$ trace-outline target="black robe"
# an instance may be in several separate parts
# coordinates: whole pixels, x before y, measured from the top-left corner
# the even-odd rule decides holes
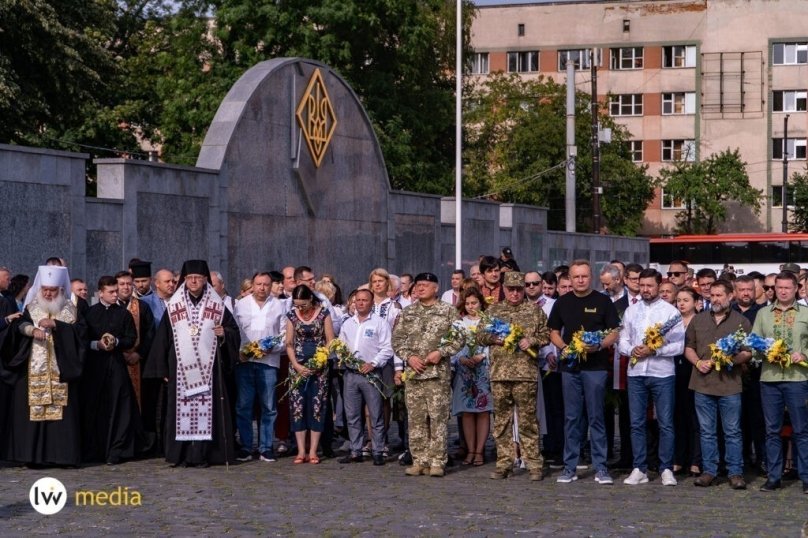
[[[225,308],[223,313],[222,324],[225,330],[224,338],[218,338],[218,346],[213,365],[213,408],[212,441],[176,441],[176,387],[177,359],[170,316],[164,314],[156,332],[144,373],[145,378],[168,379],[164,443],[165,457],[167,462],[177,465],[199,466],[200,465],[229,463],[234,461],[234,427],[231,409],[233,404],[229,381],[233,376],[233,367],[238,361],[238,352],[240,337],[238,326],[232,314]]]
[[[68,384],[68,404],[63,410],[63,419],[54,421],[31,421],[29,416],[28,393],[28,367],[33,338],[20,334],[19,327],[22,322],[32,323],[28,310],[0,335],[0,377],[6,389],[10,391],[7,432],[0,440],[0,459],[29,464],[78,466],[81,460],[81,440],[80,389],[79,383],[85,358],[85,327],[81,316],[73,325],[56,320],[56,326],[52,331],[57,362],[60,372],[60,381]]]
[[[87,328],[87,358],[82,379],[81,389],[83,414],[82,423],[83,452],[85,461],[101,461],[115,463],[135,456],[135,442],[140,430],[140,417],[134,393],[122,351],[133,348],[137,336],[133,318],[126,309],[116,304],[107,307],[101,302],[87,309],[85,316]],[[99,340],[105,332],[114,336],[119,340],[112,351],[92,350],[89,343]]]
[[[10,412],[11,402],[11,387],[0,381],[0,441],[8,438],[7,426]],[[10,326],[5,323],[5,318],[17,311],[17,305],[3,295],[0,295],[0,342],[2,342]],[[3,357],[0,357],[0,379],[3,375]],[[3,451],[0,447],[0,458],[1,460]]]

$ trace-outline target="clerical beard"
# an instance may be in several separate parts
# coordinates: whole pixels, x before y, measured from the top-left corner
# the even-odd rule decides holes
[[[39,306],[49,314],[55,317],[57,315],[61,312],[66,303],[66,298],[60,290],[58,294],[54,299],[50,300],[43,297],[41,288],[37,293],[36,297],[36,301]]]

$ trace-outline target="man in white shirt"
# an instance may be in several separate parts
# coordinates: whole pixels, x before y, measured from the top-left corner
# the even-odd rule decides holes
[[[465,274],[464,270],[454,270],[451,276],[451,288],[444,292],[441,297],[441,301],[445,302],[454,306],[456,306],[460,294],[462,283],[465,278]]]
[[[281,342],[259,358],[239,355],[240,362],[235,368],[235,374],[238,397],[236,407],[236,422],[242,446],[236,458],[240,461],[252,460],[253,432],[252,426],[254,403],[258,400],[261,411],[258,448],[260,461],[275,462],[273,446],[275,420],[277,413],[275,402],[275,388],[278,382],[278,372],[280,364],[280,352],[285,344]],[[234,315],[240,330],[241,346],[271,336],[278,336],[284,325],[283,321],[286,311],[284,302],[270,296],[271,280],[269,273],[261,272],[253,278],[253,292],[236,303]]]
[[[684,352],[684,327],[678,309],[660,298],[658,291],[663,277],[656,269],[644,269],[639,275],[639,287],[642,300],[626,309],[619,341],[619,353],[630,357],[633,364],[628,367],[628,392],[634,469],[624,483],[630,485],[647,483],[646,432],[646,423],[649,395],[653,400],[659,425],[659,454],[662,485],[673,486],[677,484],[672,471],[674,448],[674,428],[673,423],[675,384],[675,368],[674,357]],[[643,343],[646,329],[655,324],[664,325],[678,317],[678,322],[662,336],[664,344],[654,351]]]
[[[384,424],[382,388],[377,381],[369,379],[368,374],[374,374],[377,380],[381,378],[382,367],[392,359],[391,330],[386,320],[371,312],[374,299],[371,290],[361,289],[354,294],[355,315],[345,320],[342,325],[339,337],[347,346],[364,364],[358,371],[350,368],[345,369],[343,395],[346,419],[350,442],[350,455],[339,460],[340,463],[355,463],[362,462],[363,429],[362,425],[364,416],[362,402],[366,403],[370,417],[373,465],[384,465],[385,461],[382,453],[384,448]]]

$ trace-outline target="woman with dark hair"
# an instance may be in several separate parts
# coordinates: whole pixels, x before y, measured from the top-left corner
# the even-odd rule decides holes
[[[293,463],[298,464],[308,462],[314,464],[320,463],[317,453],[320,436],[323,431],[328,408],[327,401],[328,368],[318,371],[310,369],[306,366],[307,361],[313,357],[318,347],[328,345],[334,337],[333,327],[329,311],[323,307],[310,288],[305,285],[297,285],[292,292],[292,308],[287,314],[286,347],[290,362],[289,383],[293,384],[302,378],[297,387],[292,389],[289,394],[291,418],[291,428],[296,437],[298,454]],[[306,454],[306,433],[310,433],[309,454]]]
[[[490,431],[490,414],[493,410],[493,402],[489,372],[488,348],[481,346],[467,346],[451,359],[456,370],[453,383],[452,412],[454,416],[461,415],[462,429],[468,452],[462,464],[479,466],[484,464],[484,447]],[[473,287],[461,292],[457,302],[457,307],[462,318],[462,322],[469,330],[475,330],[487,305],[485,299],[479,289]]]
[[[11,278],[8,290],[9,297],[14,297],[18,312],[23,312],[23,306],[26,295],[30,286],[30,279],[29,275],[19,274]]]
[[[675,403],[674,418],[675,446],[673,472],[681,472],[689,462],[689,471],[691,476],[697,476],[701,474],[701,455],[699,425],[695,407],[695,392],[688,388],[692,369],[692,364],[683,355],[679,355],[674,358],[675,366]],[[675,304],[682,316],[686,328],[696,313],[696,305],[700,303],[701,297],[697,291],[691,287],[685,285],[676,294]]]

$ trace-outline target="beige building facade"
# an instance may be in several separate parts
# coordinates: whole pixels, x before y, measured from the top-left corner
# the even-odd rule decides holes
[[[808,0],[683,0],[531,2],[497,5],[479,1],[471,35],[473,77],[481,78],[496,71],[516,72],[525,77],[545,76],[564,83],[566,60],[576,61],[576,87],[589,92],[589,50],[598,51],[598,96],[613,117],[631,131],[634,160],[648,165],[653,176],[676,159],[701,159],[728,148],[739,148],[752,184],[766,195],[759,216],[744,208],[734,207],[721,232],[755,232],[780,231],[782,218],[781,201],[784,147],[788,150],[789,174],[806,169],[808,65]],[[682,203],[659,190],[647,210],[642,233],[650,235],[671,234]],[[784,117],[788,115],[788,144],[784,145]]]

